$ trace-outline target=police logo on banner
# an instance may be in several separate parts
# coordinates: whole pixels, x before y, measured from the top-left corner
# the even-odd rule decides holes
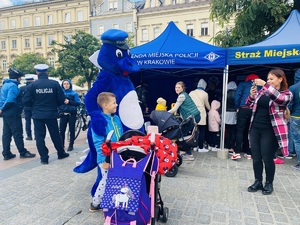
[[[214,52],[210,52],[212,53],[207,54],[204,58],[210,61],[211,62],[212,62],[220,57],[220,56],[214,53]]]

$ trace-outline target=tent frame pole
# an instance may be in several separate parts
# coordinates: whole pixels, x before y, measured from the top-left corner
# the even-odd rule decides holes
[[[221,122],[221,126],[220,143],[220,149],[222,150],[224,149],[225,141],[225,123],[227,99],[227,91],[228,77],[229,65],[226,65],[223,72],[223,81],[222,106]]]

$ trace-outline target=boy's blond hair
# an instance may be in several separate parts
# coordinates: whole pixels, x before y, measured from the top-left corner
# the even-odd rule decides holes
[[[116,98],[115,94],[114,94],[110,92],[101,92],[97,97],[97,102],[100,107],[103,108],[103,104],[107,103],[105,104],[109,103],[110,99],[110,98],[114,97],[112,98]]]

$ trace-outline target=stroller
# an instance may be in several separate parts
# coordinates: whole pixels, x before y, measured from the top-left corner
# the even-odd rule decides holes
[[[156,137],[154,133],[149,136],[144,138],[145,134],[137,130],[130,130],[123,134],[118,142],[113,143],[108,140],[102,145],[102,149],[104,149],[105,154],[110,150],[113,154],[118,153],[121,157],[124,162],[134,158],[134,161],[139,161],[148,156],[156,158],[158,160],[157,156],[159,150],[159,146],[157,145],[163,137]],[[150,194],[152,201],[151,208],[152,214],[150,222],[151,222],[151,225],[154,225],[156,221],[167,222],[169,212],[168,208],[164,206],[159,190],[160,190],[161,174],[163,170],[158,168],[158,172],[155,176],[154,183],[154,188],[152,184],[153,180],[149,172],[153,167],[148,165],[144,173],[146,186],[147,188],[147,193]],[[146,151],[145,142],[150,143],[149,149],[148,147]],[[141,146],[137,145],[136,144],[135,140],[138,140],[138,143],[141,143]],[[143,137],[146,141],[142,141]],[[150,193],[154,193],[152,197]],[[152,186],[153,190],[150,190]],[[175,154],[176,158],[178,156]],[[173,161],[175,164],[175,159]]]
[[[153,110],[150,115],[151,120],[157,125],[160,133],[165,137],[174,140],[178,146],[178,151],[186,151],[186,149],[192,149],[198,146],[198,139],[199,133],[197,125],[193,116],[190,116],[186,119],[182,121],[173,114],[166,111],[161,111]],[[177,168],[182,164],[182,158],[179,153],[178,157]]]

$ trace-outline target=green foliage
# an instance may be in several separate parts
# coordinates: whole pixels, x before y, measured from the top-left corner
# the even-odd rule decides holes
[[[229,22],[230,18],[235,18],[235,27],[230,30],[219,32],[214,39],[215,44],[224,47],[241,46],[248,45],[262,41],[279,28],[283,24],[293,8],[289,0],[211,0],[211,19],[217,19],[222,26]]]
[[[10,67],[16,68],[22,71],[23,73],[28,74],[35,74],[36,72],[34,68],[35,65],[38,64],[45,64],[49,65],[48,61],[42,56],[40,54],[32,53],[25,53],[21,55],[16,57],[16,58],[10,65]],[[51,72],[55,69],[53,67],[49,67],[49,72]]]
[[[53,52],[58,53],[58,58],[59,66],[56,71],[56,73],[62,80],[67,78],[71,79],[80,75],[79,82],[88,82],[88,87],[90,88],[92,82],[98,74],[98,68],[93,65],[89,60],[89,57],[96,51],[100,49],[101,45],[99,40],[92,35],[82,31],[78,31],[74,36],[73,34],[70,40],[65,39],[65,44],[55,42],[54,40],[53,45],[54,47]],[[78,83],[79,86],[83,83]]]
[[[130,48],[131,48],[135,47],[134,40],[135,37],[133,33],[128,33],[128,37],[126,41],[129,47]]]

